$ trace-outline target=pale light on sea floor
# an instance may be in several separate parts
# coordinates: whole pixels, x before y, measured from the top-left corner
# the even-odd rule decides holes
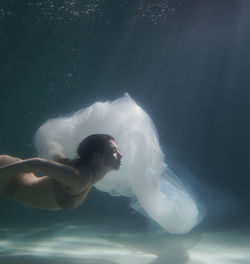
[[[89,221],[81,224],[61,223],[56,225],[25,228],[0,228],[0,264],[7,264],[69,264],[173,264],[182,264],[186,263],[195,264],[245,264],[250,263],[250,233],[249,229],[243,230],[225,230],[218,232],[208,232],[194,231],[184,235],[172,235],[165,233],[147,233],[142,231],[118,229],[115,226],[113,220],[111,224],[93,222]]]

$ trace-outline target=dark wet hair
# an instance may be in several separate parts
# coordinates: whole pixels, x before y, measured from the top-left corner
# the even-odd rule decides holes
[[[64,164],[71,166],[76,167],[78,167],[89,163],[92,158],[94,153],[103,153],[106,146],[107,146],[107,142],[114,139],[111,135],[105,134],[93,134],[88,136],[83,140],[82,140],[78,146],[77,151],[77,155],[79,156],[75,159],[72,159],[64,158],[57,161]]]

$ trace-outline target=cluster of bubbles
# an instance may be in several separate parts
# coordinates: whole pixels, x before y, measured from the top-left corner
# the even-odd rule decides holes
[[[102,16],[103,11],[101,10],[105,0],[93,0],[89,1],[71,0],[62,0],[64,1],[50,0],[37,1],[33,0],[25,1],[10,0],[7,4],[3,5],[0,9],[0,14],[2,17],[11,16],[17,17],[21,14],[25,14],[27,19],[39,20],[44,18],[55,21],[61,21],[69,19],[72,20],[82,17],[89,17],[97,14],[98,12],[98,17]]]
[[[106,0],[89,0],[85,1],[77,0],[65,0],[61,1],[53,0],[45,0],[41,1],[31,0],[27,1],[10,0],[3,3],[0,8],[0,15],[2,18],[11,16],[18,17],[21,13],[26,15],[21,17],[25,20],[40,20],[45,18],[54,21],[60,21],[84,19],[97,20],[107,19],[107,16],[113,15],[117,12],[128,12],[128,23],[135,23],[139,21],[148,22],[155,24],[162,20],[167,18],[168,14],[174,11],[174,8],[169,7],[168,0],[156,0],[158,1],[146,0],[135,1],[127,0],[121,1],[117,0],[112,3]]]
[[[131,21],[133,23],[140,20],[141,21],[150,22],[154,24],[156,24],[161,21],[166,19],[169,15],[169,14],[174,12],[176,8],[171,8],[169,5],[167,0],[149,1],[151,0],[140,0],[138,6],[135,11],[135,13]]]
[[[46,17],[52,20],[62,20],[66,17],[68,17],[72,20],[83,16],[86,17],[90,16],[97,13],[103,14],[102,13],[100,9],[102,5],[104,2],[104,0],[83,1],[69,0],[65,0],[60,2],[53,0],[46,0],[48,1],[44,1],[36,3],[29,3],[30,8],[31,7],[36,7],[40,9],[40,11],[42,11]]]

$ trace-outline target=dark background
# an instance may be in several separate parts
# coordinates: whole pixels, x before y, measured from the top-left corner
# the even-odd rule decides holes
[[[250,194],[249,189],[250,125],[249,86],[250,46],[250,2],[246,0],[184,0],[180,1],[142,0],[95,0],[91,1],[77,0],[46,0],[42,1],[20,0],[1,0],[0,12],[0,97],[1,113],[0,148],[2,153],[18,156],[24,158],[36,155],[33,143],[33,136],[37,128],[48,118],[67,113],[86,107],[96,101],[113,100],[128,92],[133,99],[146,110],[155,122],[168,164],[182,179],[190,184],[197,196],[207,207],[207,214],[202,224],[217,224],[249,217]],[[136,218],[129,208],[129,201],[124,198],[113,198],[106,194],[93,190],[91,194],[81,208],[72,211],[48,212],[29,208],[1,197],[1,223],[15,224],[18,216],[19,222],[28,223],[35,221],[58,221],[62,219],[73,219],[89,216],[116,216],[132,214]]]

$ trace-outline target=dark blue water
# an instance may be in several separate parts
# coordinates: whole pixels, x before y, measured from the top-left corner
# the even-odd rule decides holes
[[[128,0],[58,1],[2,0],[0,10],[0,58],[1,116],[0,145],[1,153],[25,158],[37,155],[33,143],[33,136],[37,128],[48,118],[72,112],[98,101],[113,100],[128,92],[150,115],[154,121],[158,131],[161,144],[165,151],[168,164],[181,178],[193,188],[197,196],[207,207],[207,213],[197,230],[204,229],[221,230],[226,227],[233,229],[248,222],[250,201],[249,189],[250,126],[249,88],[250,40],[249,28],[250,24],[250,1],[244,0],[210,1],[206,0],[156,1],[143,0],[139,1]],[[147,232],[148,224],[146,218],[131,211],[128,200],[124,198],[114,198],[106,194],[93,190],[82,207],[72,211],[48,212],[29,208],[4,198],[0,200],[1,211],[0,224],[4,227],[15,228],[19,226],[42,225],[51,225],[62,222],[78,223],[85,218],[127,218],[132,221],[130,228],[136,228],[142,232]]]

